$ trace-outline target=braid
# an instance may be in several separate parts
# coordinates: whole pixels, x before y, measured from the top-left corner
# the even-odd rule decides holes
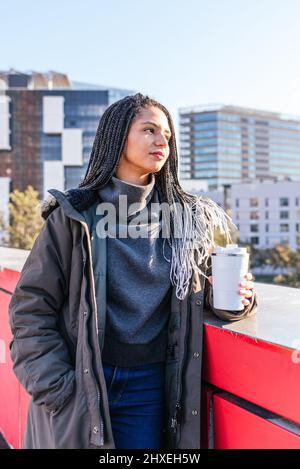
[[[155,184],[159,193],[161,202],[167,203],[171,207],[169,240],[172,250],[171,270],[170,277],[172,282],[176,287],[176,294],[179,299],[184,298],[188,291],[189,285],[193,272],[197,272],[205,276],[201,269],[202,265],[207,268],[211,250],[214,245],[214,231],[217,227],[226,236],[227,242],[231,242],[230,227],[236,228],[227,214],[214,202],[210,199],[186,193],[181,187],[178,177],[178,159],[174,127],[172,119],[168,111],[162,104],[147,96],[138,93],[133,96],[127,96],[109,106],[103,114],[99,123],[86,173],[79,187],[83,189],[98,190],[106,185],[110,180],[115,172],[123,151],[132,121],[142,109],[152,106],[159,108],[166,115],[171,133],[169,144],[169,156],[166,162],[159,172],[155,173]],[[176,239],[175,230],[180,225],[181,230],[181,237]],[[178,205],[182,210],[178,210]]]

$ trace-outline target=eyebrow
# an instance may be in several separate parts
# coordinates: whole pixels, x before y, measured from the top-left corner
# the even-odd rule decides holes
[[[154,122],[152,121],[145,121],[147,122],[143,122],[142,125],[149,124],[150,124],[157,128],[161,129],[162,127]],[[172,134],[170,133],[172,132],[166,129],[165,132],[171,136]]]

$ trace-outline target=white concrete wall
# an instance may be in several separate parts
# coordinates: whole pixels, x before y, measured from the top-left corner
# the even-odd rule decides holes
[[[10,97],[5,95],[0,95],[0,150],[9,150],[11,149],[9,141],[10,139],[10,127],[9,122],[10,118],[9,107]]]
[[[189,193],[197,195],[202,195],[211,199],[219,205],[224,208],[224,190],[222,189],[208,191],[208,180],[191,179],[183,180],[185,179],[181,180],[180,179],[180,183],[184,190],[185,190]]]
[[[211,199],[223,208],[224,208],[225,204],[224,196],[224,192],[223,189],[215,189],[217,190],[213,190],[205,192],[203,195]]]
[[[199,194],[204,191],[208,191],[208,184],[207,180],[193,179],[180,179],[180,183],[184,190],[190,193],[195,194]]]
[[[240,236],[242,241],[250,242],[251,237],[258,237],[259,241],[256,247],[261,248],[268,248],[280,243],[287,243],[294,251],[297,247],[297,237],[300,241],[300,182],[284,181],[278,182],[261,182],[249,184],[233,184],[231,187],[231,205],[234,223],[239,225]],[[288,198],[288,206],[280,206],[280,198]],[[251,206],[250,202],[251,198],[253,199],[257,198],[258,202],[258,207]],[[258,232],[251,232],[251,225],[258,225]],[[288,225],[288,232],[281,231],[281,225]],[[288,218],[280,218],[281,212],[287,212]],[[239,207],[235,206],[238,199]],[[266,199],[268,199],[268,205],[266,205]],[[268,232],[265,226],[268,225]],[[254,219],[257,214],[258,219]]]
[[[61,134],[63,130],[64,126],[64,96],[43,96],[43,132],[49,134]]]
[[[82,166],[83,162],[82,153],[83,153],[82,142],[82,130],[78,128],[79,129],[73,128],[75,129],[64,129],[62,133],[62,161],[65,166]]]
[[[43,169],[44,169],[43,173],[44,181],[43,188],[44,186],[44,198],[47,198],[49,196],[48,189],[56,189],[64,191],[64,167],[62,161],[45,161]]]

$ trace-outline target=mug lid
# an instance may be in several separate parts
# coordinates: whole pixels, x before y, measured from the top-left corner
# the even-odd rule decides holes
[[[226,247],[217,246],[213,252],[212,255],[242,255],[247,254],[247,250],[246,247],[239,247],[238,244],[227,244]]]

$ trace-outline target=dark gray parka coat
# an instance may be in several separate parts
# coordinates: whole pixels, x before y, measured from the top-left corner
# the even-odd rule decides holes
[[[95,191],[75,189],[64,192],[49,190],[52,196],[44,205],[42,214],[46,221],[25,263],[9,306],[9,313],[13,339],[10,345],[14,371],[20,382],[31,396],[24,442],[24,448],[115,448],[110,419],[107,392],[101,358],[101,351],[104,338],[106,306],[106,241],[102,240],[101,251],[102,261],[99,272],[93,272],[91,237],[84,218],[80,212],[91,204]],[[204,277],[194,276],[191,282],[189,295],[182,301],[178,300],[173,289],[168,327],[168,341],[165,368],[165,383],[166,403],[165,424],[166,448],[200,449],[200,417],[203,311],[204,305],[211,308],[212,294],[210,286]],[[239,320],[255,313],[256,305],[256,295],[254,295],[249,306],[240,312],[229,312],[212,309],[221,318],[227,320]],[[96,301],[95,282],[96,275],[98,280],[97,296],[99,308]]]

